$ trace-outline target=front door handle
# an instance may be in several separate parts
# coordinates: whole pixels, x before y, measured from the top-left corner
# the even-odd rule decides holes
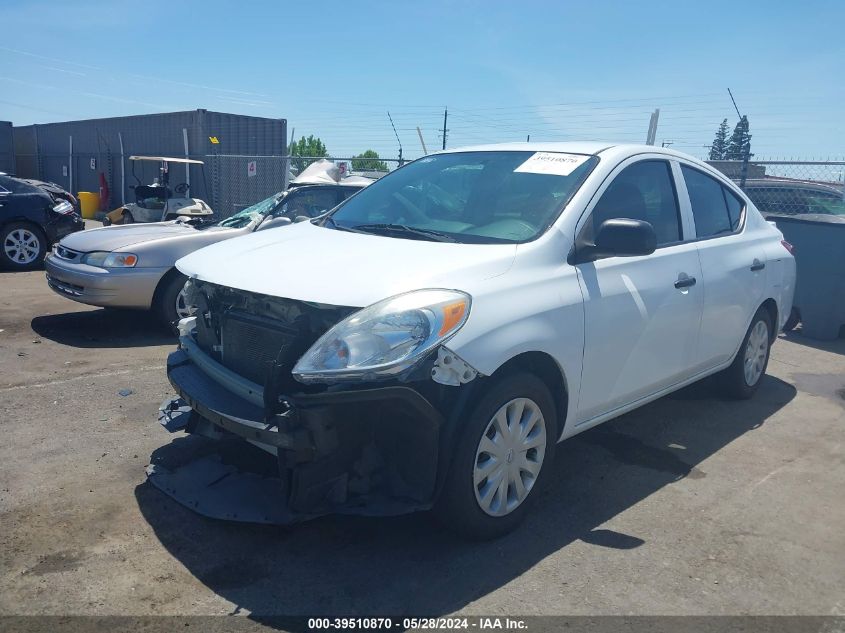
[[[750,268],[750,270],[756,272],[764,269],[766,265],[765,262],[760,261],[760,260],[755,258]]]
[[[675,289],[679,289],[686,288],[694,286],[696,283],[696,278],[683,275],[674,284]]]

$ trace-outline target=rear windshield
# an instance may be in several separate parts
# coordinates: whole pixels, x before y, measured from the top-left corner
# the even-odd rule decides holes
[[[0,187],[9,192],[19,194],[29,194],[42,192],[42,189],[17,179],[0,175]]]
[[[341,205],[323,225],[328,227],[387,235],[391,237],[474,243],[518,243],[532,240],[546,230],[557,217],[598,161],[594,156],[547,152],[493,151],[438,154],[420,159],[378,180]]]

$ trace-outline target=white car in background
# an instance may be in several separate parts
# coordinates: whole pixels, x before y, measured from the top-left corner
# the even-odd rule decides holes
[[[586,143],[492,145],[452,150],[421,158],[384,177],[322,218],[208,247],[176,262],[179,270],[191,280],[186,295],[198,314],[180,322],[180,348],[168,358],[168,377],[181,397],[162,409],[168,426],[213,438],[239,436],[277,456],[284,492],[278,502],[287,521],[333,512],[387,514],[433,507],[451,528],[486,538],[511,530],[525,515],[560,441],[715,373],[725,393],[747,399],[759,388],[777,332],[790,312],[796,270],[789,246],[734,183],[701,161],[666,148]],[[150,480],[177,499],[178,477],[157,469]]]

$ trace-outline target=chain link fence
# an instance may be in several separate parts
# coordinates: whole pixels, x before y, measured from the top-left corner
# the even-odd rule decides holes
[[[310,165],[321,160],[329,160],[338,165],[343,176],[356,175],[379,178],[400,165],[399,159],[362,159],[347,157],[267,156],[233,155],[212,154],[199,158],[205,162],[206,174],[209,179],[210,197],[209,203],[215,211],[215,216],[221,218],[228,217],[259,201],[285,189],[294,178]]]
[[[747,162],[741,161],[707,161],[711,165],[720,170],[739,185],[764,215],[827,214],[845,215],[845,161],[778,161],[752,160]]]
[[[342,175],[360,175],[378,179],[401,164],[398,159],[370,159],[266,155],[201,154],[188,156],[205,164],[187,166],[176,163],[169,164],[170,189],[184,182],[190,184],[189,196],[202,199],[210,205],[216,218],[224,219],[272,195],[284,190],[299,173],[314,162],[327,159],[339,165]],[[151,184],[161,177],[161,164],[157,161],[131,161],[128,154],[122,155],[104,151],[95,158],[80,155],[58,154],[17,155],[17,175],[51,181],[76,195],[81,191],[100,192],[100,173],[104,176],[108,189],[107,201],[101,211],[107,211],[135,200],[134,186],[138,184]]]
[[[400,159],[380,158],[233,155],[229,154],[203,154],[190,157],[204,162],[204,166],[170,164],[170,188],[185,181],[190,183],[190,195],[205,200],[219,219],[226,218],[259,201],[285,189],[296,176],[316,161],[327,159],[337,163],[343,175],[360,175],[377,179],[403,164]],[[798,161],[750,160],[746,161],[707,161],[738,184],[764,214],[845,214],[845,161]],[[62,154],[17,155],[17,174],[52,181],[76,194],[80,191],[99,191],[99,174],[103,174],[109,188],[107,210],[135,200],[133,186],[138,182],[149,184],[161,175],[159,162],[129,161],[128,157],[106,151],[96,157]]]

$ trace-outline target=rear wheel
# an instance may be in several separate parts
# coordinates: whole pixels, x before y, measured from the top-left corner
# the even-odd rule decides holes
[[[25,222],[12,222],[0,229],[0,259],[6,267],[15,270],[30,270],[37,267],[43,261],[47,246],[47,241],[43,232],[35,225]]]
[[[174,331],[179,320],[191,315],[191,311],[188,307],[185,298],[184,287],[188,278],[174,269],[163,278],[156,291],[153,308],[160,321]]]
[[[761,307],[754,316],[737,354],[732,364],[718,375],[718,382],[723,392],[730,397],[738,399],[747,399],[752,397],[756,391],[766,370],[772,341],[771,335],[772,331],[771,315],[765,308]]]
[[[135,222],[135,221],[134,217],[130,211],[126,210],[124,210],[122,217],[122,224],[126,225],[127,224],[131,224]]]
[[[455,452],[453,461],[436,508],[438,519],[447,527],[474,538],[488,539],[502,535],[514,529],[524,518],[548,470],[548,463],[553,459],[557,437],[557,422],[553,399],[546,385],[536,376],[526,373],[514,373],[494,380],[472,410]]]

